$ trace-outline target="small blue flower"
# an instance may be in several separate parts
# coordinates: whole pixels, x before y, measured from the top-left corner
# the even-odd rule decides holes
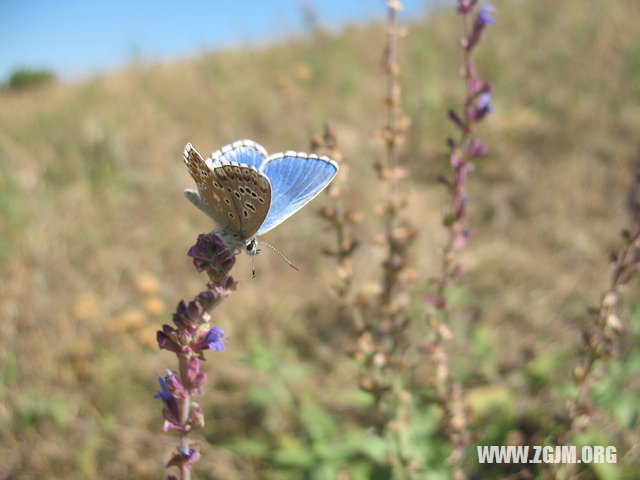
[[[477,96],[476,103],[476,108],[484,114],[491,113],[492,109],[490,102],[491,102],[491,97],[489,93],[483,93]]]
[[[222,351],[225,349],[225,345],[222,339],[226,337],[223,331],[218,327],[213,327],[207,334],[205,338],[203,343],[207,345],[209,349],[216,351]]]
[[[160,391],[153,396],[153,398],[160,399],[164,401],[169,399],[172,397],[167,388],[167,383],[164,378],[158,375],[158,380],[160,387]]]
[[[476,22],[482,26],[491,25],[495,24],[495,21],[491,14],[496,10],[492,5],[486,5],[481,7],[478,11],[476,18]]]
[[[186,460],[190,459],[196,452],[194,449],[187,447],[181,446],[180,448],[179,446],[179,451],[183,458]]]
[[[167,462],[167,467],[171,466],[175,466],[181,469],[194,463],[200,459],[199,447],[193,448],[185,446],[180,446],[174,453],[172,457],[168,463]]]

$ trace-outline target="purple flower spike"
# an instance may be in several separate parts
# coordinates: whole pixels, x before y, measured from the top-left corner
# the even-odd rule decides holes
[[[192,464],[200,458],[199,444],[187,442],[189,434],[194,428],[202,428],[205,422],[203,408],[192,400],[201,393],[201,388],[208,377],[201,369],[201,361],[205,360],[205,350],[224,351],[227,337],[219,327],[212,327],[211,311],[235,289],[236,284],[229,273],[235,262],[235,253],[219,235],[212,233],[200,235],[188,252],[199,272],[206,271],[208,275],[207,290],[200,293],[191,301],[180,301],[173,315],[173,325],[163,325],[156,335],[159,348],[174,352],[179,360],[179,374],[169,369],[164,377],[158,377],[159,390],[153,397],[162,401],[163,432],[173,431],[181,437],[180,446],[175,451],[166,467],[178,467],[180,471],[180,478],[187,478]],[[176,475],[168,475],[167,480],[176,480]]]
[[[189,434],[194,428],[205,426],[203,409],[192,399],[201,393],[201,387],[205,383],[207,376],[200,368],[206,350],[224,351],[226,336],[220,328],[211,326],[211,311],[234,290],[236,284],[229,273],[235,262],[235,253],[219,235],[211,233],[200,235],[188,252],[199,272],[206,271],[210,280],[207,284],[207,290],[200,293],[190,302],[180,301],[173,316],[173,326],[165,324],[157,333],[157,341],[160,348],[174,352],[178,356],[180,374],[168,369],[165,378],[159,377],[160,390],[153,397],[162,400],[163,430],[176,432],[181,438],[181,445],[175,452],[166,467],[175,466],[181,470],[181,478],[190,471],[190,466],[200,458],[199,445],[184,443]],[[169,475],[169,479],[177,477]]]
[[[466,247],[470,232],[466,225],[467,197],[467,177],[477,159],[488,154],[484,143],[476,138],[476,128],[481,120],[491,112],[491,97],[492,85],[481,78],[472,60],[473,54],[487,26],[495,23],[492,14],[494,10],[491,6],[478,7],[478,0],[458,0],[458,12],[461,16],[464,33],[458,44],[464,50],[463,63],[460,73],[464,80],[465,94],[461,103],[462,109],[458,115],[449,110],[449,118],[459,130],[459,137],[454,140],[448,140],[449,156],[452,172],[443,183],[449,188],[450,202],[443,210],[442,222],[448,231],[448,240],[442,251],[442,267],[440,275],[431,282],[435,285],[425,299],[437,312],[429,317],[433,333],[429,341],[418,344],[418,348],[430,354],[439,373],[435,378],[435,389],[438,401],[446,406],[442,421],[453,452],[447,461],[451,468],[452,478],[465,478],[463,466],[464,453],[472,438],[469,429],[469,420],[462,393],[450,369],[448,356],[443,342],[453,334],[447,327],[449,312],[449,287],[457,282],[465,272],[458,262],[458,251]]]

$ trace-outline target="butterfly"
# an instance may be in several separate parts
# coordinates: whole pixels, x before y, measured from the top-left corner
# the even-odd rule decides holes
[[[184,191],[185,196],[198,208],[212,218],[218,227],[217,231],[228,244],[236,250],[242,249],[254,257],[259,251],[257,237],[273,229],[294,214],[326,188],[336,175],[339,167],[335,161],[325,156],[289,151],[268,156],[265,148],[250,140],[241,140],[222,147],[205,160],[190,143],[185,146],[183,157],[191,176],[196,183],[197,190],[188,189]]]

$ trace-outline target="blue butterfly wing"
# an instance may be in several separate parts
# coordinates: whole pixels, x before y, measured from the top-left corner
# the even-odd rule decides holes
[[[263,223],[259,229],[257,235],[265,233],[277,226],[296,212],[321,192],[330,183],[337,173],[339,165],[328,157],[302,153],[287,152],[270,156],[263,165],[261,170],[268,178],[272,187],[270,209]]]
[[[262,146],[250,140],[240,140],[225,146],[214,152],[207,161],[208,165],[212,168],[219,165],[223,162],[237,163],[252,166],[259,170],[267,159],[267,152]]]

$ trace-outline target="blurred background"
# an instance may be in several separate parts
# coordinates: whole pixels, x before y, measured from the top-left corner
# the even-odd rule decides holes
[[[311,137],[330,121],[351,170],[347,202],[363,214],[355,233],[362,243],[354,259],[356,289],[366,291],[379,280],[383,248],[374,241],[382,226],[375,207],[383,201],[373,166],[385,152],[375,133],[385,120],[385,77],[381,67],[385,43],[383,1],[177,2],[23,2],[7,0],[0,3],[0,458],[0,478],[160,478],[176,438],[162,433],[156,374],[175,367],[175,356],[157,349],[154,332],[169,320],[179,299],[190,299],[205,286],[186,254],[198,234],[212,229],[211,221],[183,198],[182,189],[194,187],[180,155],[189,141],[204,155],[240,138],[253,139],[272,153],[284,150],[309,151]],[[609,253],[621,247],[620,231],[630,224],[626,202],[640,143],[640,45],[637,40],[640,3],[635,0],[497,0],[495,18],[476,54],[481,76],[494,83],[493,112],[478,132],[492,152],[470,175],[468,209],[472,235],[461,259],[469,273],[453,295],[451,367],[466,389],[474,414],[475,444],[548,444],[562,425],[572,370],[579,356],[580,333],[609,283]],[[249,257],[239,256],[234,273],[239,289],[215,313],[214,322],[231,337],[226,351],[207,360],[209,380],[200,398],[208,424],[194,436],[205,445],[194,476],[205,479],[389,479],[381,445],[366,434],[368,397],[357,389],[357,369],[344,350],[350,339],[335,319],[335,262],[321,253],[336,240],[316,211],[329,200],[322,196],[265,237],[301,269],[296,273],[270,250],[257,257],[257,278],[252,280]],[[412,260],[417,275],[412,302],[418,317],[446,235],[439,219],[447,197],[436,177],[448,168],[445,139],[454,133],[446,112],[462,100],[460,21],[453,1],[408,1],[399,19],[407,34],[399,49],[404,112],[412,119],[400,160],[410,173],[403,186],[413,197],[403,214],[420,228]],[[592,465],[579,478],[637,478],[640,361],[637,282],[626,289],[622,315],[629,327],[622,356],[609,364],[593,394],[599,409],[585,443],[618,446],[618,465]],[[435,478],[447,478],[447,444],[438,427],[439,412],[428,406],[421,415],[422,437],[416,442]],[[474,478],[546,478],[542,465],[479,466],[472,450],[467,463]]]

